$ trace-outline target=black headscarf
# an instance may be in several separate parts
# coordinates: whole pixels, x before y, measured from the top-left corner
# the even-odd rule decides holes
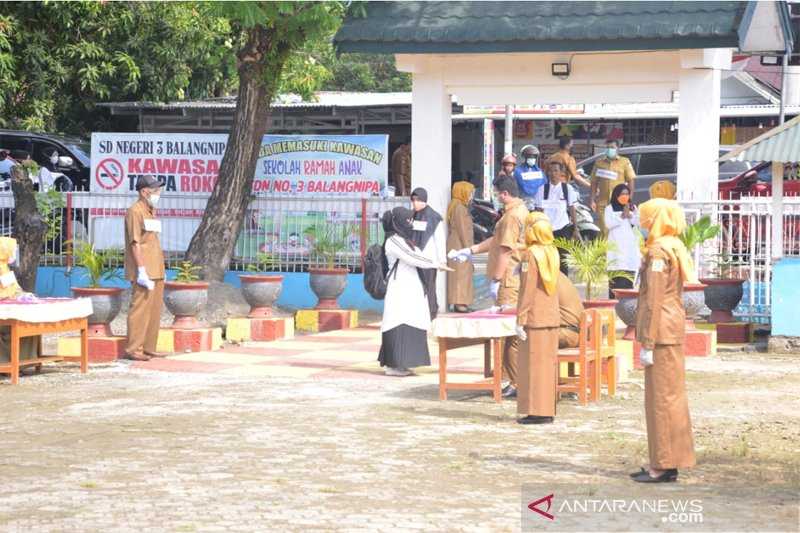
[[[429,206],[419,211],[415,211],[413,215],[413,221],[426,221],[426,226],[425,230],[417,231],[413,231],[413,241],[420,249],[424,249],[430,239],[434,234],[437,227],[442,221],[442,216]],[[427,191],[423,188],[417,188],[412,191],[411,196],[412,200],[417,199],[420,201],[427,203],[428,197]]]
[[[630,188],[626,183],[619,184],[613,189],[611,197],[610,204],[613,210],[619,212],[623,211],[624,207],[618,200],[619,196],[624,192],[627,192],[629,196],[632,196]],[[633,210],[635,207],[631,201],[629,201],[629,209]]]
[[[412,219],[413,213],[410,209],[402,207],[396,207],[390,211],[386,211],[381,218],[386,240],[395,234],[404,239],[412,249],[416,247],[413,238],[413,229],[411,223],[408,221]]]

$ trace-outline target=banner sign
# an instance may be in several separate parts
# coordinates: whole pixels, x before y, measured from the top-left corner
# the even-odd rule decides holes
[[[267,135],[263,138],[253,184],[253,194],[276,196],[330,196],[359,197],[378,196],[384,191],[388,180],[388,135],[295,136]],[[136,195],[135,184],[139,176],[152,173],[165,184],[165,193],[206,196],[210,194],[217,179],[228,136],[223,134],[117,133],[93,133],[91,155],[91,192]]]

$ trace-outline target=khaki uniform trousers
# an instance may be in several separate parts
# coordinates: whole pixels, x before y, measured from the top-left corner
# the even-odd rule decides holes
[[[559,328],[526,328],[527,339],[520,345],[520,374],[517,397],[517,412],[522,415],[545,416],[556,416],[556,392],[558,376],[558,348]]]
[[[507,338],[504,343],[503,358],[503,377],[516,387],[518,374],[518,353],[520,341],[518,337],[515,335]],[[501,286],[498,292],[497,305],[517,305],[519,291],[518,287],[507,287]]]
[[[153,290],[149,290],[133,282],[131,301],[127,323],[127,344],[125,350],[127,354],[141,354],[145,352],[156,353],[163,299],[164,279],[153,280],[155,286]]]

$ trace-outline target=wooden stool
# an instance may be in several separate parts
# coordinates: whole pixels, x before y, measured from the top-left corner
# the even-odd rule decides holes
[[[601,383],[601,371],[602,359],[600,354],[601,338],[601,320],[597,309],[589,309],[582,313],[579,325],[579,344],[577,348],[559,349],[557,360],[560,368],[560,363],[577,363],[579,370],[578,376],[559,379],[556,390],[557,394],[568,392],[577,392],[581,405],[587,405],[589,398],[592,402],[599,400]]]

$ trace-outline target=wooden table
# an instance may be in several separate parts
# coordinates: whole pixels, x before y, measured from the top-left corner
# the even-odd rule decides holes
[[[91,303],[87,314],[84,301],[77,313],[86,315],[44,322],[31,322],[30,312],[26,313],[26,318],[8,318],[8,313],[4,313],[5,318],[0,318],[0,326],[10,326],[10,361],[6,363],[0,363],[0,374],[10,374],[12,386],[18,384],[19,380],[20,368],[35,366],[38,373],[43,363],[55,361],[74,361],[80,363],[81,373],[86,373],[88,369],[88,322],[87,318],[91,313]],[[47,334],[79,330],[81,334],[81,356],[43,356],[41,338],[39,342],[39,356],[31,359],[20,360],[20,342],[22,338]],[[28,304],[34,306],[48,306],[48,300],[44,300],[39,304]],[[58,299],[58,305],[63,306],[66,302],[62,299]],[[9,308],[0,304],[4,308]]]
[[[491,314],[484,311],[465,314],[442,314],[433,323],[433,333],[438,338],[439,350],[439,395],[441,400],[447,400],[447,390],[491,390],[494,400],[498,403],[502,402],[502,357],[505,338],[515,335],[516,316],[508,314]],[[447,351],[476,345],[484,345],[484,380],[468,383],[447,383]]]

